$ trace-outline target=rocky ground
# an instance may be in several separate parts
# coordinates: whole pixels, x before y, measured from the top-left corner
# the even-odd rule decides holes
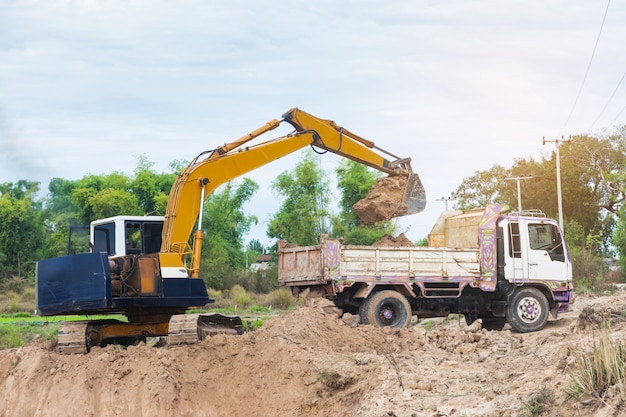
[[[578,299],[572,311],[550,321],[544,330],[530,334],[519,334],[508,330],[489,332],[480,328],[479,322],[467,327],[462,318],[419,324],[403,330],[380,329],[356,324],[355,317],[338,317],[332,305],[323,302],[284,313],[270,320],[259,330],[240,336],[219,335],[193,346],[146,346],[95,348],[87,355],[58,355],[53,343],[34,343],[18,349],[0,351],[0,417],[65,416],[308,416],[360,416],[364,417],[405,416],[626,416],[626,406],[621,404],[615,391],[607,390],[603,402],[575,399],[567,394],[575,368],[575,357],[579,352],[591,349],[601,333],[597,324],[608,318],[613,319],[609,335],[622,343],[626,334],[626,292],[620,291],[613,296]]]

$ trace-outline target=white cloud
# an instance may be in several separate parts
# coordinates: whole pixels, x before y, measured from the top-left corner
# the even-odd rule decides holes
[[[425,235],[444,204],[435,200],[450,193],[464,177],[497,164],[510,165],[514,158],[541,154],[541,138],[589,131],[625,70],[626,6],[612,2],[586,85],[570,123],[562,130],[581,83],[607,5],[581,1],[501,1],[491,0],[435,2],[423,0],[357,1],[214,1],[116,0],[106,1],[16,0],[0,4],[0,182],[22,179],[40,180],[45,187],[50,176],[77,178],[88,173],[132,172],[138,155],[144,154],[162,170],[174,159],[191,159],[197,153],[241,136],[295,106],[318,116],[329,119],[401,156],[410,156],[426,187],[430,202],[426,212],[408,219],[413,240]],[[298,158],[291,157],[249,174],[261,183],[260,200],[253,205],[263,221],[277,206],[267,187],[278,172],[292,168]],[[626,88],[624,84],[595,128],[600,128],[613,121],[626,104]],[[625,123],[626,111],[615,122]]]

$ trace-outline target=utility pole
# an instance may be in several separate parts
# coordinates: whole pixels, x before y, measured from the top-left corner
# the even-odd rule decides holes
[[[571,141],[571,135],[568,140],[564,140],[563,135],[561,139],[549,140],[545,139],[545,135],[543,138],[543,146],[547,143],[555,143],[556,147],[556,162],[557,190],[558,206],[559,224],[562,230],[564,230],[563,225],[562,200],[561,184],[560,165],[560,152],[559,154],[560,143],[565,142]]]
[[[517,189],[518,207],[518,211],[522,212],[521,193],[521,188],[520,184],[521,180],[531,179],[533,177],[531,176],[526,176],[524,177],[515,177],[505,178],[505,180],[512,180],[517,182]]]
[[[447,212],[448,208],[448,202],[451,201],[456,201],[456,199],[452,197],[441,197],[440,199],[436,199],[436,201],[444,201],[445,203],[445,209]]]

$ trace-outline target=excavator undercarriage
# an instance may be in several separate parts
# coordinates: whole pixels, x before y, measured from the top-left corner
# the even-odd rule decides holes
[[[180,314],[174,315],[167,321],[151,323],[129,323],[117,320],[102,320],[67,322],[61,324],[58,334],[58,351],[62,354],[73,354],[88,353],[94,345],[102,347],[111,344],[117,344],[127,346],[134,345],[140,342],[146,342],[150,338],[160,339],[155,343],[160,344],[166,343],[170,345],[193,344],[217,334],[226,334],[239,335],[244,333],[244,324],[240,317],[236,316],[223,315],[218,313]]]

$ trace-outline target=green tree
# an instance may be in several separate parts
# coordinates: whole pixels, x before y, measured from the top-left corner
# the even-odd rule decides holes
[[[608,251],[610,238],[615,221],[614,216],[621,206],[624,199],[624,188],[619,185],[619,175],[626,162],[623,136],[615,135],[604,138],[577,136],[572,141],[561,144],[560,153],[563,213],[566,223],[571,220],[581,227],[585,238],[579,242],[582,251],[591,250],[598,253]],[[504,181],[508,178],[531,176],[531,179],[521,181],[522,207],[526,209],[540,209],[549,216],[554,218],[558,217],[558,209],[556,175],[556,152],[551,152],[548,156],[538,160],[530,158],[516,160],[510,169],[497,165],[486,171],[479,171],[464,180],[454,193],[458,201],[455,207],[463,209],[481,207],[491,203],[501,203],[517,207],[517,185],[515,181]],[[592,240],[599,244],[588,245]]]
[[[340,192],[339,207],[340,211],[338,216],[332,216],[332,236],[343,237],[346,244],[369,245],[378,240],[385,234],[396,234],[397,228],[392,221],[379,222],[372,225],[363,225],[352,210],[352,206],[360,200],[366,197],[374,184],[381,174],[364,165],[351,160],[343,159],[335,170],[338,188]]]
[[[487,171],[476,171],[472,176],[464,178],[462,182],[453,194],[457,201],[455,205],[458,209],[469,209],[473,208],[484,207],[489,204],[498,203],[510,204],[510,201],[503,201],[502,197],[502,193],[505,188],[503,186],[503,179],[507,177],[509,171],[499,165],[495,165]]]
[[[626,213],[622,212],[618,222],[613,233],[612,238],[612,242],[616,249],[619,255],[619,264],[623,275],[626,275]]]
[[[149,161],[145,155],[141,155],[138,160],[138,164],[134,172],[134,175],[129,185],[130,190],[138,200],[138,203],[142,210],[143,214],[165,215],[169,193],[176,178],[176,173],[165,173],[157,174],[153,169],[154,163]],[[175,165],[171,165],[173,170],[179,168]]]
[[[37,253],[43,242],[43,222],[41,214],[41,204],[36,199],[36,194],[39,189],[39,183],[21,180],[16,183],[6,183],[0,184],[0,280],[12,275],[33,277],[34,263],[37,259]]]
[[[233,272],[243,269],[245,264],[243,236],[249,231],[251,225],[258,222],[257,216],[246,215],[243,210],[243,206],[254,194],[259,188],[258,184],[248,178],[244,178],[241,183],[231,182],[226,183],[209,196],[205,204],[203,216],[203,227],[206,232],[203,247],[201,267],[201,273],[205,278],[208,285],[217,289],[229,288],[233,283],[229,278],[233,276]]]
[[[619,264],[622,272],[622,276],[626,276],[626,207],[622,204],[618,219],[613,232],[611,241],[615,248],[619,256]],[[621,188],[622,190],[626,190],[626,170],[614,175],[613,181],[614,180],[617,188]]]
[[[272,189],[283,198],[283,202],[278,212],[271,217],[267,231],[269,237],[286,240],[301,245],[313,245],[318,243],[320,235],[328,232],[327,224],[329,217],[328,206],[330,199],[329,183],[323,170],[319,168],[315,156],[310,150],[303,154],[303,158],[292,171],[287,171],[280,174],[272,184]]]
[[[164,214],[170,189],[176,177],[176,173],[156,173],[153,169],[153,164],[144,156],[140,156],[132,178],[123,173],[115,172],[108,174],[97,175],[89,174],[78,180],[68,180],[60,178],[52,178],[48,188],[49,192],[44,205],[46,244],[42,247],[41,255],[45,258],[62,255],[66,252],[68,231],[71,226],[88,225],[92,220],[119,215],[131,215]],[[177,170],[182,163],[176,162],[171,165],[172,170]]]
[[[256,239],[252,239],[248,244],[247,249],[248,251],[256,253],[260,255],[265,253],[265,249],[261,242],[260,241]]]

